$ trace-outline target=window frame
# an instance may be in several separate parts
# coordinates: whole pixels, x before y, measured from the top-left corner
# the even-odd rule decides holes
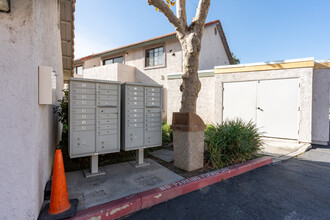
[[[121,64],[125,64],[125,56],[123,55],[119,55],[117,56],[110,57],[104,58],[102,58],[102,66],[109,65],[111,64],[106,64],[104,63],[109,60],[114,60],[114,59],[122,57],[123,61]],[[111,63],[112,64],[115,64],[113,63],[115,62]]]
[[[166,49],[165,44],[158,44],[160,45],[155,45],[148,47],[144,48],[144,69],[149,69],[162,68],[166,67]],[[151,50],[158,49],[156,48],[160,48],[162,47],[163,49],[163,63],[158,65],[148,66],[147,65],[147,52]]]
[[[84,69],[83,65],[76,65],[78,66],[74,66],[74,75],[83,75],[83,71]],[[80,68],[81,66],[81,72],[82,70],[81,74],[78,74],[78,70],[77,72],[78,68]]]

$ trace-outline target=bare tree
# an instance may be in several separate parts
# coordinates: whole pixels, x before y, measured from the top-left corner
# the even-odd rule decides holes
[[[200,0],[197,8],[195,17],[192,19],[192,23],[188,26],[186,12],[186,0],[177,0],[176,3],[176,16],[170,8],[169,5],[174,3],[175,1],[153,0],[148,0],[149,5],[153,5],[163,13],[175,28],[177,37],[181,45],[183,53],[183,73],[182,77],[183,81],[180,87],[180,91],[182,92],[182,99],[180,112],[191,112],[196,113],[196,104],[201,85],[198,75],[199,61],[199,56],[201,49],[201,43],[204,27],[210,4],[210,0]]]

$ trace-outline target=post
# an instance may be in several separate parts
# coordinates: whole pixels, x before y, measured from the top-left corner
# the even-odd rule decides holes
[[[142,148],[138,149],[136,151],[136,161],[131,162],[131,164],[137,168],[140,167],[148,165],[150,165],[149,163],[144,160],[144,149]]]
[[[140,149],[136,150],[136,163],[137,165],[141,165],[145,162],[144,159],[144,149]]]
[[[90,162],[90,166],[91,174],[95,174],[98,173],[98,155],[95,155],[91,156]]]
[[[98,167],[98,155],[92,155],[90,159],[90,170],[84,170],[83,172],[86,178],[92,177],[94,176],[105,175],[105,171],[101,168]]]

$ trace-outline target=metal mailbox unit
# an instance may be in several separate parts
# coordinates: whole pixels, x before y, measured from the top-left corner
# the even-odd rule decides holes
[[[137,158],[136,164],[137,166],[145,164],[143,157],[143,149],[162,145],[162,106],[163,98],[161,85],[147,85],[135,83],[125,83],[121,85],[122,93],[122,141],[122,148],[126,151],[133,150],[137,150],[136,154]]]
[[[84,171],[86,177],[93,175],[99,175],[105,173],[100,169],[98,171],[98,155],[101,154],[120,152],[120,82],[113,81],[97,80],[75,78],[71,78],[69,88],[69,154],[71,158],[87,156],[91,156],[91,172]]]

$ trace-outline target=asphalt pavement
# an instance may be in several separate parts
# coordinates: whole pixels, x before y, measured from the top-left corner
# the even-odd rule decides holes
[[[154,219],[187,219],[191,220],[196,219],[280,219],[288,220],[299,219],[330,219],[330,148],[326,148],[316,147],[298,157],[276,164],[265,166],[241,175],[193,192],[179,197],[169,201],[127,216],[123,219],[139,219],[143,220]]]

